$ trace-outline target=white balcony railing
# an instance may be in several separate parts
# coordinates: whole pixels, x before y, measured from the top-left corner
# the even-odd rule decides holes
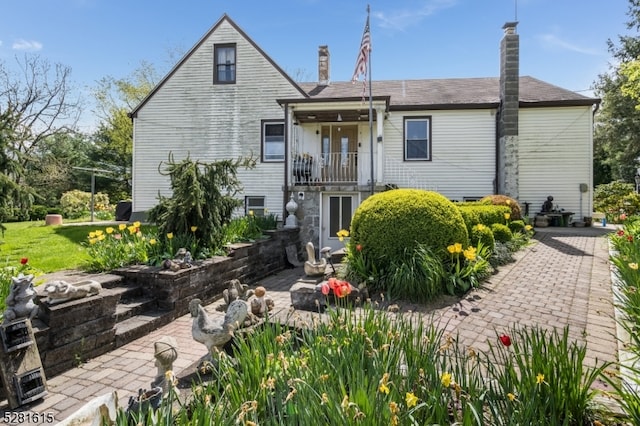
[[[292,168],[293,184],[298,185],[327,184],[336,183],[356,183],[358,180],[358,156],[357,152],[349,152],[345,153],[331,153],[318,156],[309,156],[293,155]]]

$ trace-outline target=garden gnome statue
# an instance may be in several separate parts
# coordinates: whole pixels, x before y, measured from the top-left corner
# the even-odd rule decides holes
[[[16,277],[12,277],[12,283],[7,297],[5,301],[6,309],[3,314],[4,323],[8,323],[15,320],[25,318],[33,319],[39,313],[39,307],[34,301],[36,296],[36,292],[33,286],[33,275],[24,275],[21,273]]]
[[[251,313],[256,316],[260,317],[264,317],[268,311],[272,310],[274,306],[274,301],[270,297],[266,296],[266,289],[262,286],[258,286],[255,290],[254,294],[254,298],[250,300]]]
[[[155,378],[150,387],[161,387],[166,395],[172,386],[172,377],[166,377],[169,375],[173,376],[173,362],[178,358],[178,346],[176,341],[173,337],[164,335],[154,343],[154,350],[155,364],[157,368],[157,373]]]

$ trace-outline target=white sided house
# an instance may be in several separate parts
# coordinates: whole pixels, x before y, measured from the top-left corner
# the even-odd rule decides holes
[[[239,171],[246,211],[278,213],[284,220],[286,203],[292,198],[297,203],[302,242],[312,241],[316,246],[342,247],[335,233],[341,229],[348,229],[354,209],[370,194],[394,187],[434,190],[455,201],[472,200],[491,194],[505,194],[517,199],[532,217],[550,194],[558,208],[573,212],[575,220],[592,213],[592,174],[593,116],[599,101],[532,78],[519,76],[519,40],[515,23],[507,23],[501,45],[499,78],[478,78],[372,81],[371,101],[363,99],[363,84],[330,81],[329,52],[325,45],[318,50],[318,83],[296,83],[225,14],[131,113],[134,125],[133,176],[133,211],[138,217],[157,203],[157,194],[170,195],[169,178],[159,173],[159,165],[171,154],[178,160],[187,156],[206,162],[252,155],[258,160],[255,169]]]

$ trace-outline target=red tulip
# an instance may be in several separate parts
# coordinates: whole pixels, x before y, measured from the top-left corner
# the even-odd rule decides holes
[[[21,258],[20,262],[22,265],[26,265],[28,262],[28,258],[24,257],[26,258]]]
[[[508,347],[509,346],[511,345],[511,340],[509,336],[505,334],[502,334],[499,338],[503,345]]]
[[[359,252],[361,252],[363,248],[361,244],[357,244],[356,246],[356,250]]]
[[[326,283],[322,283],[320,289],[323,295],[328,295],[330,291],[330,288],[328,284]]]
[[[624,235],[624,231],[622,230],[618,230],[617,233],[618,236],[622,236]]]

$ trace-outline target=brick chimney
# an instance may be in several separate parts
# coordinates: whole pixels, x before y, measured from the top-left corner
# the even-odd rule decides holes
[[[517,199],[519,190],[518,177],[519,177],[518,162],[519,155],[518,150],[518,125],[519,103],[519,36],[516,32],[517,22],[508,22],[503,26],[504,34],[500,47],[500,106],[498,114],[498,144],[497,173],[497,193],[507,195]]]
[[[318,57],[318,71],[319,85],[328,86],[330,81],[329,66],[329,51],[327,45],[319,46]]]

